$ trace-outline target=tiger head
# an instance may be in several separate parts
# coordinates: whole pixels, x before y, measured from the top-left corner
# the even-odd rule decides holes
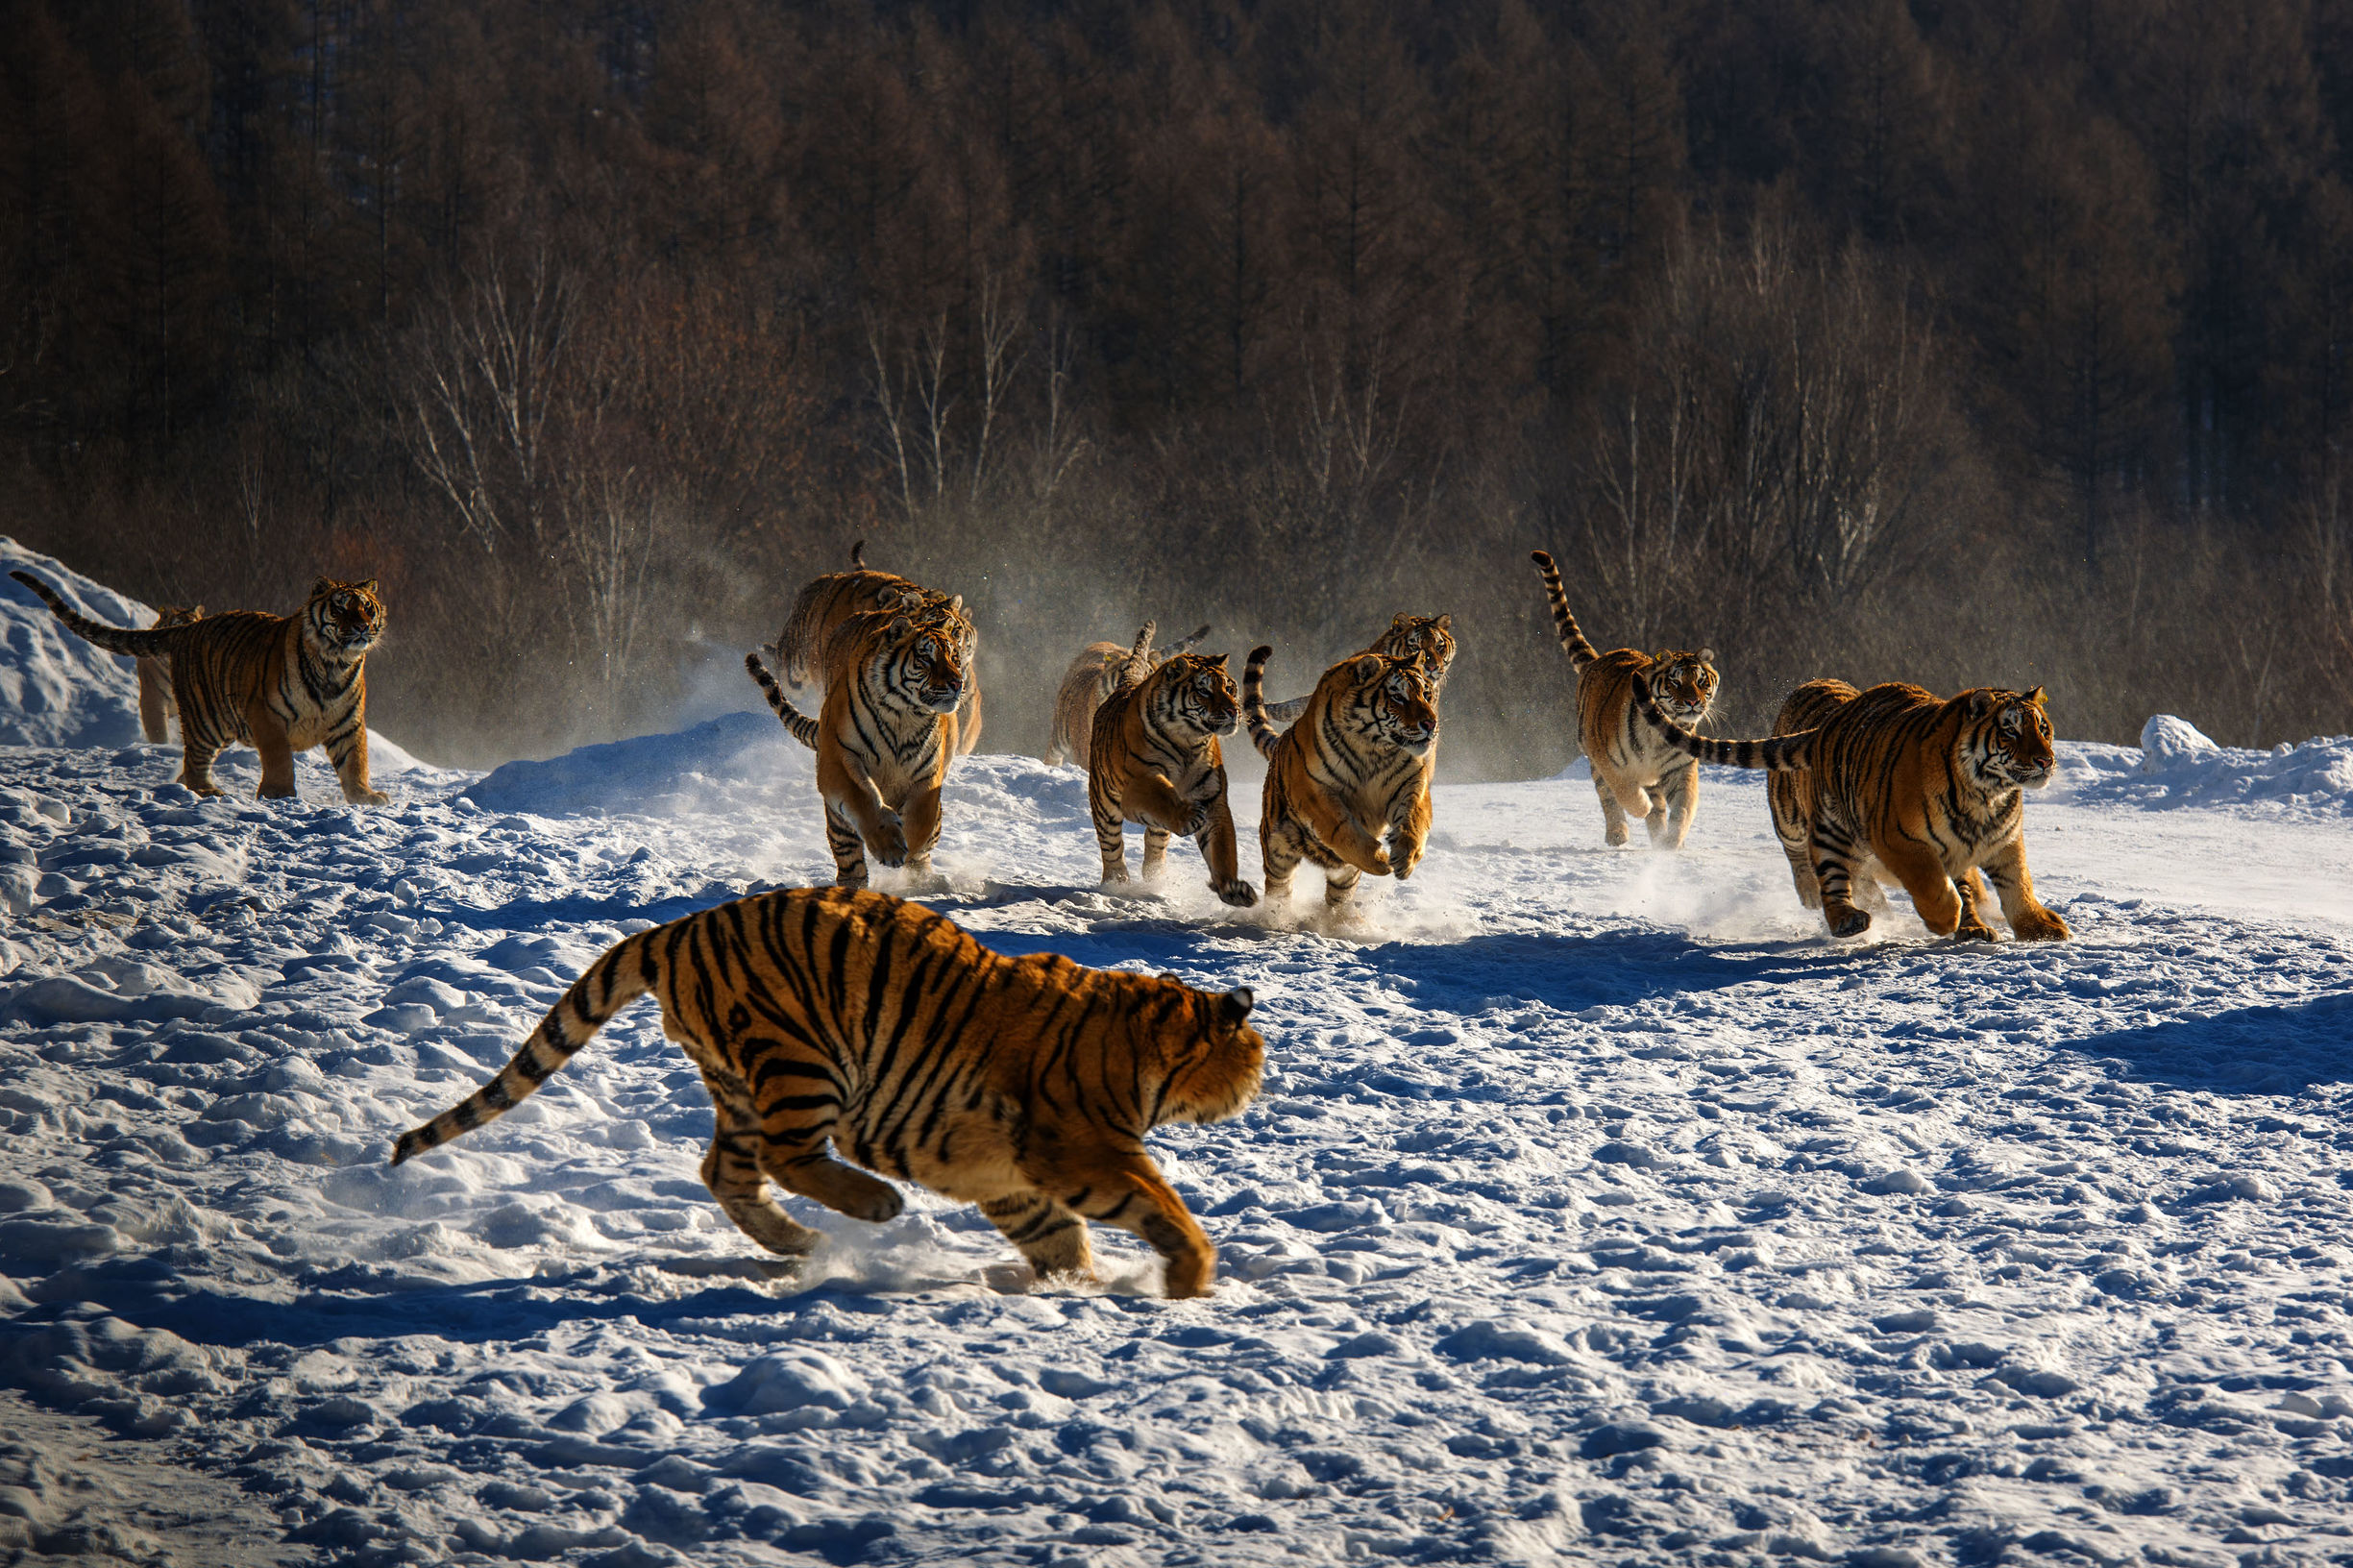
[[[965,683],[961,638],[956,627],[934,616],[915,620],[904,614],[893,617],[882,628],[874,655],[879,662],[882,685],[911,707],[940,715],[953,713],[963,698]]]
[[[1428,666],[1421,658],[1364,653],[1350,664],[1351,708],[1366,716],[1376,736],[1417,757],[1427,753],[1435,737],[1438,724]]]
[[[1703,649],[1695,653],[1679,650],[1663,650],[1654,655],[1646,676],[1655,703],[1685,728],[1697,728],[1709,710],[1720,677],[1713,664],[1713,649]]]
[[[160,629],[191,624],[202,619],[206,613],[202,604],[189,607],[156,605],[156,618],[148,629]]]
[[[382,636],[386,622],[385,610],[378,594],[378,579],[349,582],[321,577],[311,586],[304,613],[308,631],[322,649],[352,660],[365,655]]]
[[[2050,780],[2055,768],[2055,753],[2043,687],[2023,693],[1989,688],[1966,692],[1953,700],[1961,705],[1964,722],[1961,744],[1971,772],[1991,789],[2041,788]]]
[[[1377,651],[1404,657],[1419,656],[1425,664],[1429,685],[1434,693],[1442,685],[1458,645],[1451,632],[1451,613],[1431,617],[1415,617],[1400,613],[1376,646]]]
[[[1140,1010],[1137,1017],[1157,1035],[1161,1060],[1168,1066],[1154,1123],[1177,1121],[1207,1123],[1228,1119],[1245,1107],[1260,1091],[1265,1056],[1264,1038],[1247,1022],[1256,1002],[1252,991],[1242,987],[1220,993],[1193,990],[1170,973],[1159,979],[1185,992],[1189,1007]]]
[[[1239,723],[1240,700],[1236,682],[1226,669],[1228,655],[1205,656],[1180,652],[1164,660],[1149,678],[1156,684],[1152,703],[1154,715],[1166,728],[1213,736],[1232,735]]]

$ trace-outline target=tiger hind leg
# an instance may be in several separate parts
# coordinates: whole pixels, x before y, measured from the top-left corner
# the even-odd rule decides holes
[[[1326,869],[1325,901],[1327,906],[1336,908],[1349,903],[1362,873],[1354,866],[1341,862]]]
[[[1605,842],[1612,847],[1625,846],[1630,838],[1627,812],[1619,800],[1616,792],[1595,768],[1593,782],[1605,817]]]
[[[1041,1280],[1060,1276],[1094,1277],[1092,1254],[1085,1221],[1063,1202],[1031,1190],[979,1202],[978,1209],[1021,1254]]]
[[[227,793],[211,778],[211,764],[219,749],[219,745],[188,736],[184,718],[183,723],[183,764],[179,782],[197,796],[223,796]]]
[[[1988,899],[1986,888],[1977,869],[1972,867],[1956,881],[1962,907],[1955,933],[1958,939],[1991,942],[1998,940],[1995,932],[1984,919],[1984,909]]]
[[[1832,937],[1842,939],[1857,936],[1869,929],[1873,918],[1853,902],[1855,880],[1862,859],[1844,833],[1819,822],[1809,845],[1813,860],[1813,869],[1820,892],[1820,907]]]
[[[718,1128],[701,1168],[702,1180],[731,1222],[764,1249],[782,1255],[799,1255],[812,1251],[821,1235],[794,1221],[767,1193],[768,1181],[758,1159],[759,1127],[740,1084],[724,1084],[706,1077],[718,1117]]]
[[[760,1106],[760,1166],[777,1185],[854,1218],[879,1223],[896,1217],[904,1209],[903,1196],[891,1185],[836,1158],[828,1144],[841,1108],[838,1089],[828,1076],[803,1063],[789,1064],[780,1071],[764,1062],[766,1103]]]
[[[1164,873],[1170,836],[1168,829],[1148,825],[1144,828],[1142,860],[1140,874],[1145,880],[1152,880]]]
[[[1287,826],[1262,825],[1262,861],[1264,879],[1264,901],[1278,907],[1288,904],[1291,894],[1291,878],[1304,857],[1292,830]]]

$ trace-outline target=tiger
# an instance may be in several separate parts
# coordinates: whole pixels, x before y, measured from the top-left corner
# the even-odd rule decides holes
[[[1990,942],[1996,936],[1980,913],[1990,879],[2014,936],[2022,940],[2066,940],[2072,935],[2063,919],[2037,899],[2023,846],[2022,791],[2047,785],[2056,765],[2044,691],[1976,688],[1943,700],[1914,684],[1885,683],[1861,692],[1840,680],[1802,685],[1783,705],[1777,736],[1762,740],[1708,741],[1679,726],[1653,701],[1645,675],[1637,673],[1634,693],[1647,717],[1695,759],[1787,775],[1788,787],[1772,792],[1774,821],[1805,907],[1819,907],[1833,938],[1857,937],[1873,923],[1854,896],[1875,898],[1879,882],[1903,887],[1931,933]]]
[[[1621,847],[1629,842],[1628,816],[1643,821],[1653,846],[1679,850],[1686,842],[1698,805],[1698,769],[1665,734],[1644,721],[1632,698],[1632,677],[1646,674],[1662,708],[1686,727],[1703,723],[1720,681],[1712,649],[1644,651],[1627,648],[1601,654],[1582,634],[1570,609],[1561,576],[1547,551],[1531,553],[1544,580],[1560,644],[1578,678],[1579,735],[1604,816],[1605,844]]]
[[[834,640],[855,616],[874,612],[904,613],[916,621],[928,620],[954,631],[959,640],[959,657],[966,675],[966,698],[959,711],[958,755],[969,754],[976,744],[982,722],[982,698],[977,671],[978,637],[961,596],[945,595],[897,576],[865,567],[862,539],[852,544],[850,572],[820,576],[803,587],[776,641],[759,649],[772,659],[784,683],[797,691],[821,681],[831,665]]]
[[[1147,881],[1162,872],[1170,833],[1191,836],[1205,858],[1213,891],[1229,906],[1249,907],[1257,902],[1256,889],[1239,876],[1236,833],[1219,740],[1238,726],[1239,700],[1225,657],[1176,653],[1154,665],[1149,654],[1155,626],[1147,622],[1127,658],[1117,687],[1093,716],[1088,797],[1107,884],[1125,883],[1124,822],[1135,821],[1145,828],[1141,874]]]
[[[1164,1292],[1172,1299],[1210,1294],[1216,1250],[1145,1148],[1144,1134],[1157,1125],[1231,1119],[1258,1095],[1266,1053],[1250,989],[1201,992],[1172,976],[1093,969],[1050,953],[1004,957],[924,907],[868,890],[781,889],[721,904],[625,939],[588,967],[493,1080],[457,1105],[398,1137],[390,1162],[396,1166],[500,1116],[531,1093],[632,1000],[652,992],[667,1034],[699,1068],[718,1116],[700,1176],[726,1216],[759,1246],[785,1256],[810,1253],[821,1238],[769,1195],[768,1182],[857,1219],[884,1223],[902,1213],[902,1195],[871,1170],[976,1206],[1042,1278],[1093,1276],[1087,1218],[1133,1232],[1164,1259]]]
[[[162,745],[169,740],[168,721],[177,718],[179,709],[171,688],[171,661],[168,655],[141,655],[135,660],[139,711],[143,735],[150,744]],[[148,629],[157,630],[189,624],[204,618],[204,607],[200,604],[192,607],[158,606],[156,617]]]
[[[1090,747],[1094,713],[1115,689],[1130,658],[1130,650],[1113,642],[1092,642],[1069,665],[1058,690],[1048,746],[1041,758],[1049,767],[1059,766],[1067,757],[1083,771],[1090,766]],[[1152,663],[1188,652],[1209,634],[1211,627],[1206,624],[1164,652],[1153,651]]]
[[[1273,728],[1263,696],[1264,669],[1272,648],[1261,645],[1248,657],[1241,686],[1242,709],[1252,742],[1268,762],[1262,796],[1261,835],[1265,901],[1278,908],[1289,900],[1291,875],[1303,858],[1325,870],[1327,906],[1345,904],[1362,874],[1410,876],[1423,853],[1432,821],[1427,756],[1437,741],[1438,718],[1422,658],[1364,652],[1331,666],[1310,696],[1302,718],[1286,731]]]
[[[375,578],[352,583],[321,577],[313,584],[303,609],[292,617],[239,610],[173,626],[143,630],[115,627],[82,616],[47,584],[20,570],[11,576],[36,593],[69,628],[105,650],[135,657],[168,656],[182,733],[183,762],[179,782],[199,796],[222,796],[209,772],[213,757],[231,744],[252,745],[261,759],[258,798],[297,798],[293,759],[297,751],[323,745],[332,762],[348,803],[384,805],[390,797],[370,787],[364,660],[382,636],[387,620]]]
[[[867,849],[888,868],[904,867],[917,887],[941,887],[929,861],[942,830],[942,787],[958,740],[956,712],[967,679],[955,633],[932,622],[919,622],[904,614],[868,613],[848,621],[836,637],[820,717],[812,720],[796,709],[755,653],[746,655],[746,669],[792,735],[818,754],[817,778],[838,886],[862,887],[868,882]]]
[[[1364,652],[1400,657],[1422,656],[1432,701],[1438,699],[1458,646],[1451,630],[1451,613],[1423,618],[1401,613]],[[1282,723],[1296,723],[1313,698],[1311,694],[1265,705],[1270,722]]]

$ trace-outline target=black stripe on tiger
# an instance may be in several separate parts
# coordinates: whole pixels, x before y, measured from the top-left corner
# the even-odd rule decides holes
[[[1273,650],[1270,645],[1262,645],[1252,650],[1246,661],[1241,683],[1242,711],[1250,740],[1262,756],[1273,758],[1283,733],[1273,727],[1264,697],[1264,671]],[[1308,698],[1302,698],[1299,703],[1303,712]]]
[[[1585,666],[1600,656],[1599,651],[1582,633],[1570,608],[1564,583],[1553,558],[1546,551],[1532,551],[1532,557],[1542,576],[1555,621],[1556,637],[1563,650],[1571,660],[1573,670],[1581,673]]]

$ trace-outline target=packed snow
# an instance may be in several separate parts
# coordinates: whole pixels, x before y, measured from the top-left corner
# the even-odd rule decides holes
[[[1155,888],[1101,889],[1081,774],[1005,755],[960,761],[948,787],[941,908],[994,945],[1255,989],[1271,1055],[1264,1095],[1236,1122],[1155,1133],[1154,1150],[1222,1252],[1213,1298],[1165,1303],[1150,1253],[1099,1229],[1103,1285],[1039,1286],[977,1213],[911,1189],[903,1217],[872,1227],[788,1199],[829,1241],[799,1266],[763,1255],[721,1215],[695,1175],[713,1121],[697,1075],[641,1004],[505,1120],[394,1171],[389,1140],[487,1078],[579,968],[621,935],[748,890],[829,877],[807,754],[757,713],[478,776],[377,756],[388,808],[346,807],[315,753],[300,763],[301,801],[198,800],[172,783],[177,749],[75,727],[0,750],[0,870],[13,911],[0,963],[0,1548],[159,1561],[1232,1563],[1391,1558],[1412,1561],[2313,1564],[2353,1556],[2351,906],[2353,742],[2233,754],[2161,720],[2144,749],[2075,746],[2026,819],[2040,891],[2078,934],[2065,945],[1944,943],[1898,908],[1859,943],[1833,944],[1796,901],[1754,779],[1709,772],[1687,851],[1608,850],[1582,778],[1440,788],[1429,861],[1412,883],[1364,882],[1356,917],[1223,907],[1182,845]],[[66,667],[10,621],[9,659],[27,680]]]

